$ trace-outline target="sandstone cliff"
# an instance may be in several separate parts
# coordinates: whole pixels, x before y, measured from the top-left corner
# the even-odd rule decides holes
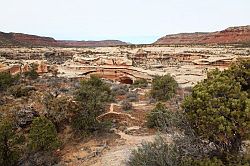
[[[250,41],[250,25],[246,26],[236,27],[231,27],[226,29],[222,31],[207,33],[198,33],[200,32],[192,33],[182,33],[178,34],[168,35],[157,40],[154,44],[228,44],[245,43],[249,43]]]

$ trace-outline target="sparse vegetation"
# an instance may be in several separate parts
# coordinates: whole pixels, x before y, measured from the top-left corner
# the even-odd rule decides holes
[[[133,107],[131,103],[127,100],[123,100],[121,104],[122,105],[122,109],[125,111],[128,111],[132,109]]]
[[[133,86],[133,87],[138,88],[146,88],[148,85],[148,81],[145,79],[138,79],[134,81]]]
[[[79,107],[77,112],[73,119],[73,126],[76,131],[86,133],[90,133],[95,131],[103,127],[105,123],[99,122],[96,118],[103,113],[105,108],[106,103],[107,103],[113,100],[113,97],[110,88],[107,84],[97,77],[91,76],[90,80],[85,80],[81,82],[81,87],[77,90],[76,95],[76,99],[78,103]]]
[[[169,144],[159,137],[158,139],[151,143],[143,143],[141,147],[138,148],[138,150],[134,150],[128,162],[128,165],[131,166],[141,166],[139,165],[148,166],[177,166],[181,164],[180,156],[178,156],[178,152],[177,149],[174,144]]]
[[[31,67],[30,71],[28,71],[24,73],[25,77],[26,77],[33,80],[37,79],[39,76],[36,70],[37,70],[38,65],[33,63],[32,65],[31,63]]]
[[[238,153],[242,145],[242,141],[249,138],[250,125],[249,109],[247,109],[247,95],[242,89],[240,83],[228,76],[224,74],[226,72],[221,72],[216,70],[208,74],[208,79],[205,80],[199,83],[194,87],[191,95],[184,100],[183,107],[192,126],[195,130],[198,135],[203,139],[207,140],[214,143],[217,148],[220,152]]]
[[[230,57],[233,53],[237,59],[245,59],[249,52],[243,48],[236,48],[222,45],[208,47],[202,44],[202,49],[191,46],[161,46],[141,45],[132,50],[125,46],[119,49],[110,47],[113,53],[107,52],[107,48],[38,48],[5,48],[0,50],[1,60],[1,71],[7,71],[12,74],[0,73],[0,165],[6,166],[43,165],[79,165],[79,163],[90,165],[99,160],[108,161],[107,165],[119,165],[128,159],[126,154],[129,150],[134,149],[127,165],[162,165],[193,166],[214,165],[228,166],[249,165],[250,161],[249,136],[249,112],[250,108],[249,89],[249,60],[233,62],[233,64],[228,70],[220,71],[226,67],[230,61],[235,61]],[[37,74],[37,65],[31,64],[32,70],[19,76],[11,75],[22,69],[27,70],[26,66],[17,65],[33,62],[34,58],[42,62],[39,71],[46,71],[46,64],[49,73]],[[217,61],[211,62],[211,66],[199,64],[205,56],[214,56],[219,53],[222,58]],[[124,83],[140,77],[148,79],[138,79],[131,85]],[[175,76],[174,78],[169,75],[153,77],[164,72]],[[145,140],[150,142],[144,142],[137,150],[136,146]],[[201,81],[206,73],[208,73],[208,79]],[[173,49],[180,53],[171,56]],[[158,132],[159,138],[151,142]],[[88,78],[92,74],[104,78],[102,79],[92,76]],[[210,68],[220,68],[211,72]],[[174,79],[175,77],[180,83],[180,87]],[[152,83],[148,84],[151,78],[154,78]],[[110,64],[115,66],[105,68]],[[194,67],[193,62],[198,62]]]
[[[29,133],[29,145],[31,149],[31,150],[38,151],[51,151],[58,147],[59,147],[59,141],[57,137],[57,134],[56,129],[54,125],[51,121],[44,117],[38,117],[33,120]]]
[[[167,130],[167,128],[168,128],[170,124],[169,125],[170,121],[170,117],[172,113],[168,110],[167,109],[162,103],[157,103],[155,108],[148,114],[147,121],[147,126],[150,128],[158,128],[162,130]]]
[[[12,75],[8,73],[3,72],[1,73],[0,74],[0,92],[8,90],[6,89],[8,88],[16,83],[19,79],[19,75],[15,76],[12,76]]]
[[[28,96],[30,92],[35,90],[35,88],[31,86],[20,85],[17,85],[10,87],[8,91],[12,94],[10,95],[12,95],[17,98],[25,96]]]
[[[111,91],[115,94],[113,95],[125,95],[129,90],[128,86],[127,85],[123,85],[119,84],[120,85],[114,85],[111,90],[113,90]]]
[[[130,102],[136,102],[140,99],[138,99],[138,95],[137,92],[128,92],[126,95],[126,99]]]
[[[174,78],[172,77],[168,74],[169,75],[161,76],[157,76],[153,79],[151,92],[151,96],[159,101],[165,101],[170,99],[175,95],[178,85]]]
[[[43,102],[46,107],[46,115],[45,115],[55,126],[57,130],[57,131],[61,130],[67,125],[70,123],[70,120],[74,115],[77,109],[75,103],[72,102],[72,99],[71,99],[67,97],[56,97],[51,94],[48,94],[44,97]]]
[[[5,166],[14,166],[17,164],[18,160],[21,155],[21,151],[20,146],[21,145],[23,141],[23,137],[18,135],[15,131],[14,128],[14,124],[13,126],[12,120],[5,118],[7,119],[1,119],[0,122],[0,165]]]

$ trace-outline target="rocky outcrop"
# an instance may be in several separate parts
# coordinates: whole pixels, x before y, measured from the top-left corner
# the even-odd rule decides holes
[[[110,46],[127,45],[127,43],[117,40],[112,40],[94,41],[78,41],[58,40],[58,41],[50,37],[44,37],[33,35],[24,34],[20,33],[8,33],[0,32],[0,47],[19,46],[42,46],[61,47],[95,47],[106,46]]]
[[[245,43],[249,43],[250,41],[250,25],[246,26],[236,27],[231,27],[226,29],[222,31],[207,33],[198,33],[200,32],[192,33],[182,33],[178,34],[168,35],[157,40],[154,44],[230,44]]]

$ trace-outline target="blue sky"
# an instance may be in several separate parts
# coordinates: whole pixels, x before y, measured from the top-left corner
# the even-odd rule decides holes
[[[221,30],[231,26],[250,25],[250,0],[173,0],[1,0],[0,13],[0,31],[9,32],[19,32],[53,37],[56,39],[79,40],[92,40],[117,39],[133,43],[152,43],[158,38],[168,34],[184,32],[195,32],[199,31],[206,32]]]

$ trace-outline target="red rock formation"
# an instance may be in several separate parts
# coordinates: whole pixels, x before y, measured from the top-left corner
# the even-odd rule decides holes
[[[157,40],[154,44],[228,44],[243,43],[250,42],[250,25],[247,26],[235,27],[228,28],[225,30],[217,32],[205,33],[185,33],[170,35],[168,35]]]
[[[69,47],[89,47],[108,46],[127,45],[127,43],[117,40],[113,40],[93,41],[72,41],[62,40],[58,41],[52,38],[48,37],[44,37],[33,35],[24,34],[20,33],[8,33],[0,32],[0,45],[1,47],[10,46],[49,46],[56,47],[54,46]]]
[[[21,72],[21,66],[19,65],[14,65],[10,67],[9,72],[13,75],[17,74]]]
[[[43,62],[43,61],[39,63],[37,69],[37,73],[40,73],[38,74],[43,73],[47,73],[48,71],[47,65]]]
[[[48,46],[57,46],[58,44],[56,40],[52,38],[48,37],[43,37],[34,35],[30,35],[19,33],[11,33],[13,40],[18,42],[21,43],[29,44],[33,45]]]

